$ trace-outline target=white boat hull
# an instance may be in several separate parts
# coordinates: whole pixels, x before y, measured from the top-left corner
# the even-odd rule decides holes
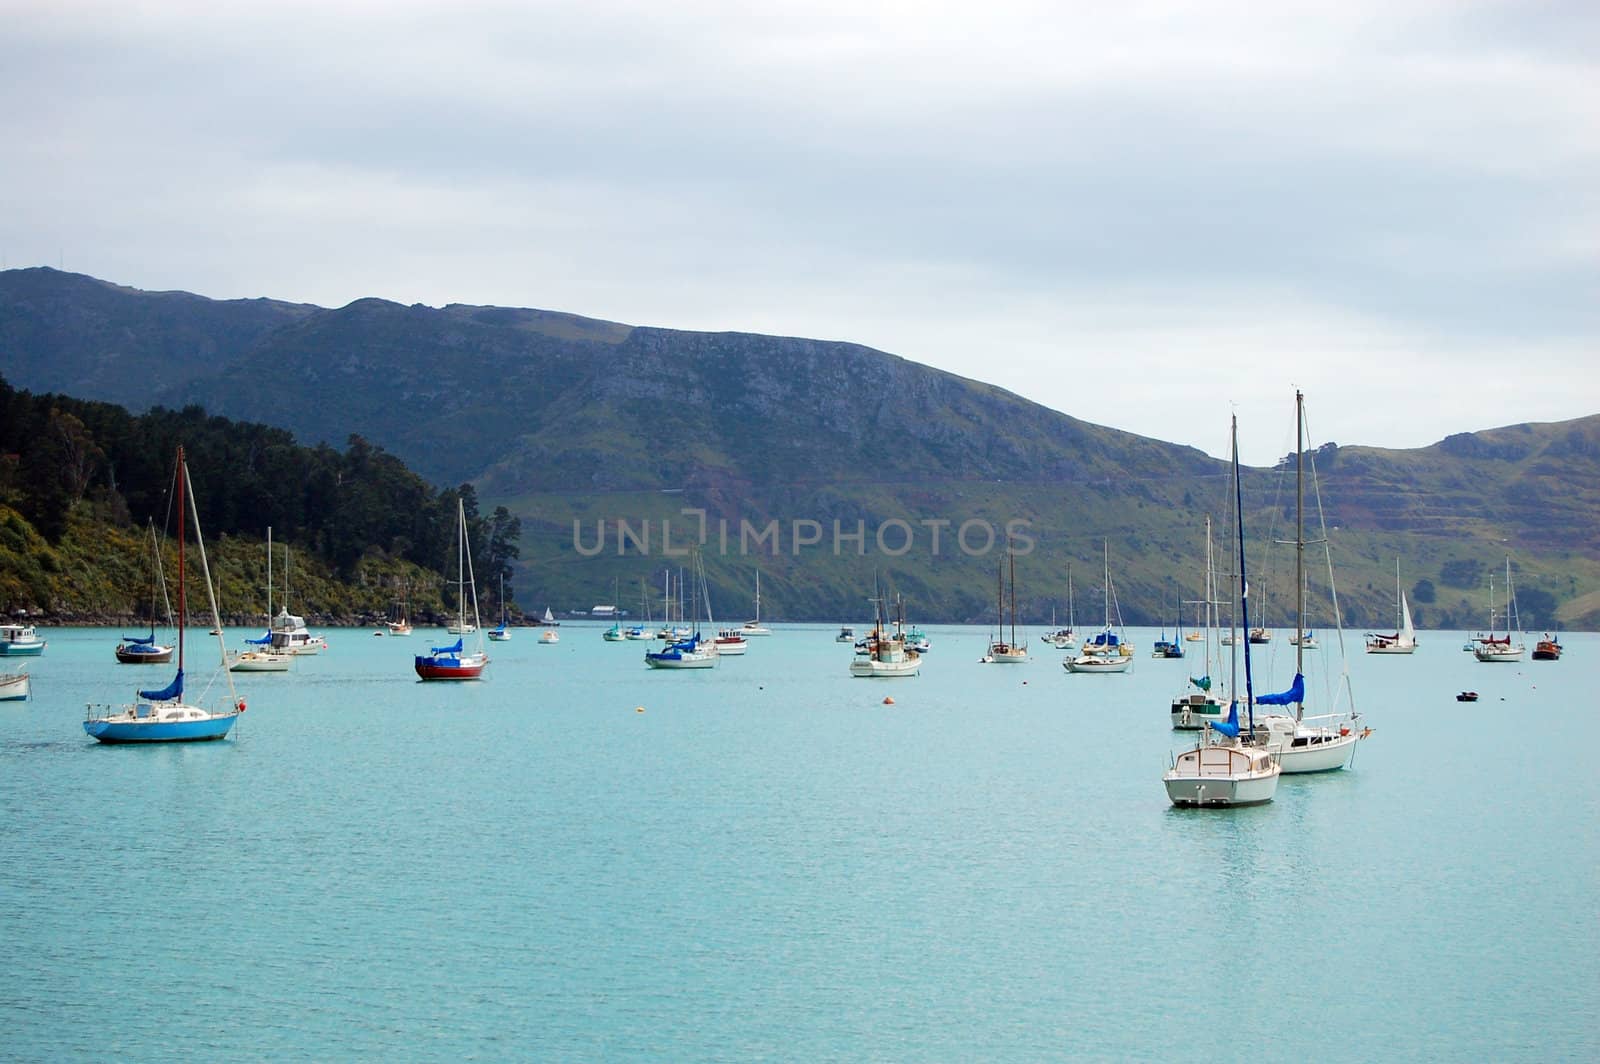
[[[1131,667],[1133,658],[1119,655],[1085,655],[1062,662],[1068,672],[1089,674],[1098,673],[1124,673]]]
[[[864,658],[858,658],[849,666],[850,676],[860,678],[895,678],[916,676],[920,668],[920,661],[912,659],[900,661],[881,661]]]
[[[1488,663],[1511,663],[1521,661],[1525,649],[1521,646],[1507,647],[1489,647],[1480,645],[1474,648],[1474,654],[1478,661]]]
[[[30,694],[30,681],[29,674],[25,672],[0,675],[0,701],[20,701],[28,699]]]
[[[1353,756],[1355,745],[1367,733],[1348,723],[1335,727],[1310,727],[1298,724],[1293,718],[1275,715],[1257,719],[1257,735],[1263,748],[1277,759],[1284,774],[1303,774],[1339,770],[1347,767]]]
[[[246,652],[233,657],[228,666],[231,672],[284,672],[289,671],[294,655],[259,652]]]

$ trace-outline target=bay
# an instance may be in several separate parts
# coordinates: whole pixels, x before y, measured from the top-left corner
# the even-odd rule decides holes
[[[31,661],[35,700],[0,704],[0,1001],[4,1055],[21,1059],[326,1059],[973,1060],[1238,1058],[1232,1020],[1264,1059],[1593,1059],[1600,1054],[1599,785],[1587,744],[1600,636],[1571,633],[1563,661],[1484,666],[1459,650],[1464,633],[1426,632],[1414,657],[1351,656],[1352,687],[1374,733],[1346,772],[1283,779],[1273,804],[1230,812],[1172,810],[1159,780],[1172,752],[1192,740],[1170,731],[1166,706],[1198,663],[1145,658],[1154,631],[1134,631],[1142,656],[1126,676],[1069,676],[1037,638],[1027,666],[980,665],[985,629],[929,625],[934,646],[917,680],[852,680],[836,626],[787,626],[711,671],[662,674],[642,666],[643,643],[603,643],[600,626],[567,624],[553,647],[518,629],[478,684],[418,684],[409,659],[444,635],[421,629],[408,640],[335,629],[329,654],[297,660],[293,674],[236,676],[249,707],[229,742],[145,748],[100,747],[81,732],[84,702],[121,701],[168,670],[113,663],[114,630],[50,630],[46,655]],[[1285,663],[1261,654],[1258,689],[1288,678]]]

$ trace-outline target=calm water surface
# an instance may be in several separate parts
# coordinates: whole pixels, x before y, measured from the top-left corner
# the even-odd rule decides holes
[[[423,629],[406,640],[335,629],[328,655],[298,660],[293,674],[236,677],[250,707],[228,743],[102,748],[81,732],[84,702],[122,700],[169,672],[113,663],[113,630],[50,630],[46,656],[31,662],[35,700],[0,704],[0,1057],[23,1059],[278,1059],[1011,1060],[1133,1058],[1265,1059],[1596,1059],[1600,1054],[1600,780],[1590,738],[1600,637],[1571,634],[1562,662],[1483,666],[1461,651],[1462,633],[1428,633],[1414,658],[1352,658],[1357,703],[1376,730],[1348,772],[1284,779],[1272,805],[1224,812],[1170,809],[1159,776],[1186,739],[1169,731],[1166,704],[1198,662],[1140,659],[1128,676],[1070,676],[1037,640],[1029,666],[982,666],[983,629],[935,627],[923,677],[900,681],[851,680],[835,627],[787,627],[711,672],[655,673],[642,666],[643,643],[604,644],[599,626],[566,626],[554,647],[519,629],[478,684],[419,685],[409,657],[444,636]]]

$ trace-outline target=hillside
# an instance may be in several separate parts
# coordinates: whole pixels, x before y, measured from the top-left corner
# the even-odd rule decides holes
[[[1205,512],[1224,512],[1225,466],[1196,450],[1095,425],[987,385],[854,344],[732,333],[697,333],[635,327],[540,310],[454,305],[436,309],[367,298],[338,309],[136,292],[50,270],[0,272],[0,372],[25,388],[62,387],[38,366],[56,351],[73,351],[72,394],[142,405],[199,403],[212,412],[287,428],[305,444],[363,436],[440,485],[472,481],[486,505],[504,504],[524,522],[518,598],[528,606],[583,607],[618,596],[632,606],[679,561],[661,553],[661,521],[707,523],[714,606],[722,616],[747,610],[755,567],[763,569],[763,611],[775,617],[835,618],[860,614],[876,571],[894,582],[919,620],[982,620],[992,615],[995,569],[1004,540],[968,553],[951,539],[964,523],[1022,521],[1037,547],[1017,562],[1023,615],[1036,624],[1065,611],[1066,566],[1072,564],[1079,619],[1097,617],[1101,539],[1109,541],[1119,606],[1129,621],[1171,622],[1181,599],[1199,597]],[[1522,425],[1459,435],[1415,451],[1326,447],[1316,458],[1347,622],[1380,626],[1392,612],[1394,559],[1398,557],[1422,625],[1473,627],[1484,623],[1486,574],[1511,553],[1531,625],[1600,625],[1590,594],[1600,583],[1600,416],[1556,425]],[[1246,471],[1247,520],[1257,580],[1280,604],[1292,601],[1273,540],[1287,536],[1284,469]],[[120,330],[140,337],[141,350],[183,349],[182,371],[130,380],[113,358],[94,358],[94,338]],[[655,531],[649,552],[614,549],[618,520]],[[737,533],[777,521],[785,538],[742,544]],[[823,542],[795,546],[792,531],[812,521]],[[611,531],[604,550],[589,555],[599,522]],[[721,521],[733,530],[732,549],[722,548]]]

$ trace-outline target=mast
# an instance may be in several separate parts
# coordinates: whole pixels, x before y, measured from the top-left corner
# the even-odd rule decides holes
[[[1069,606],[1069,630],[1075,631],[1075,622],[1074,603],[1071,560],[1069,558],[1067,571],[1067,575]]]
[[[1237,437],[1237,418],[1234,414],[1232,425],[1232,442],[1231,449],[1235,500],[1235,534],[1238,551],[1238,570],[1236,582],[1237,601],[1241,615],[1243,630],[1248,633],[1250,626],[1248,604],[1248,588],[1242,524],[1242,490],[1240,482]],[[1253,711],[1253,680],[1248,638],[1245,642],[1244,662],[1248,729],[1254,736]]]
[[[1016,599],[1014,554],[1008,539],[1008,555],[1010,571],[1011,613],[1011,644],[1014,650],[1016,645]]]
[[[180,443],[177,454],[177,503],[179,515],[178,536],[179,565],[178,570],[179,583],[178,590],[178,676],[183,677],[185,656],[186,593],[185,542],[185,484],[187,480],[184,450]]]
[[[1303,558],[1304,545],[1303,504],[1304,421],[1303,416],[1303,394],[1297,389],[1296,396],[1296,499],[1295,586],[1303,588],[1305,578]],[[1296,677],[1303,674],[1304,590],[1297,598],[1295,648]],[[1302,701],[1296,701],[1296,720],[1302,719],[1304,707]]]
[[[1109,577],[1108,541],[1103,538],[1103,587],[1104,609],[1104,630],[1109,633],[1111,629],[1109,621],[1110,612],[1111,592]]]
[[[273,584],[272,573],[272,533],[271,526],[267,528],[267,559],[268,563],[267,598],[267,620],[269,634],[272,628],[271,593]]]

